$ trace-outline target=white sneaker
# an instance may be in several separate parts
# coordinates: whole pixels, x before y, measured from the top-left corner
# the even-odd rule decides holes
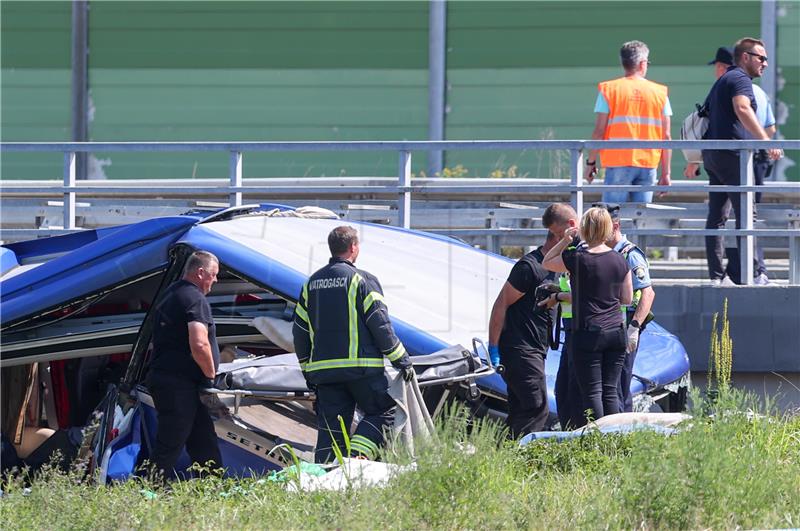
[[[762,273],[760,273],[754,278],[753,283],[755,285],[768,285],[771,283],[770,282],[766,274]]]
[[[726,287],[737,286],[728,276],[726,276],[722,278],[711,279],[711,286],[716,287]]]

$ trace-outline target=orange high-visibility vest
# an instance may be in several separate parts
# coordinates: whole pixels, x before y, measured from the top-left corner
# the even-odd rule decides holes
[[[608,122],[604,134],[604,139],[626,140],[663,140],[664,110],[668,95],[667,87],[642,78],[632,78],[625,77],[599,83],[598,88],[607,101],[609,108]],[[603,167],[614,167],[627,166],[647,168],[656,168],[660,162],[661,149],[617,149],[613,150],[601,150],[600,156]]]

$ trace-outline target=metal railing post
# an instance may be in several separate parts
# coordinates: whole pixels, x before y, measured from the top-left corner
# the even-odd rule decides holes
[[[89,140],[89,67],[88,63],[89,57],[88,39],[89,35],[89,2],[85,0],[72,0],[71,67],[72,81],[71,85],[72,119],[72,142],[85,142]],[[76,152],[76,180],[87,180],[89,152]]]
[[[76,193],[73,191],[65,191],[63,195],[63,229],[76,229]],[[76,185],[76,152],[64,152],[63,183],[64,187],[74,188]]]
[[[754,274],[753,262],[754,258],[754,236],[749,235],[737,237],[737,243],[742,242],[739,246],[740,262],[740,284],[745,285],[752,285]],[[754,223],[754,191],[748,191],[739,194],[741,220],[739,224],[741,229],[752,230]],[[753,186],[754,181],[753,172],[753,150],[744,149],[739,151],[740,161],[740,185],[745,186]]]
[[[583,204],[583,192],[581,189],[583,181],[583,170],[584,160],[582,150],[576,149],[572,149],[570,152],[571,163],[570,164],[570,184],[578,189],[571,191],[571,203],[579,218],[582,216]]]
[[[445,0],[429,0],[429,35],[428,44],[429,66],[428,99],[428,140],[438,141],[444,139],[446,76],[446,43],[447,25],[446,18],[447,6]],[[443,166],[443,152],[439,150],[428,151],[428,174],[433,177],[441,173]]]
[[[411,184],[411,153],[408,151],[400,151],[399,156],[398,183],[400,188],[398,202],[398,225],[404,228],[411,228],[411,193],[408,188]]]
[[[800,284],[800,237],[791,236],[789,239],[789,283],[793,285]]]
[[[230,161],[229,170],[230,186],[233,188],[240,188],[242,185],[242,153],[239,151],[232,151],[230,154]],[[242,192],[239,190],[230,192],[229,197],[229,206],[242,206]]]

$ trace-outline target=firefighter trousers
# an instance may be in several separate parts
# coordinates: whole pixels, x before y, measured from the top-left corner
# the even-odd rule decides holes
[[[388,393],[389,382],[385,373],[344,382],[336,383],[320,384],[316,387],[318,435],[315,456],[315,463],[328,463],[335,459],[334,443],[347,458],[346,442],[342,428],[350,431],[356,406],[364,415],[350,438],[350,456],[363,456],[373,460],[377,458],[379,449],[384,443],[384,431],[389,429],[393,420],[396,406],[395,402]]]

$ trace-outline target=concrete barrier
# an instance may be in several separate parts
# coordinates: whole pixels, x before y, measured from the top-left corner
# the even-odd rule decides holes
[[[724,300],[728,298],[728,315],[733,346],[733,358],[732,381],[735,386],[749,389],[758,395],[774,397],[781,409],[800,408],[800,286],[729,287],[723,288],[704,286],[658,285],[653,310],[659,323],[678,337],[688,352],[694,383],[704,386],[708,368],[712,322],[715,311],[722,315]]]

